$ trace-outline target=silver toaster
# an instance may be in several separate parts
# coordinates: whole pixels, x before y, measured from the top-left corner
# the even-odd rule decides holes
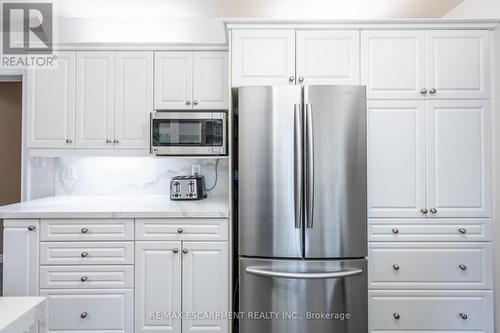
[[[205,181],[204,176],[196,175],[192,176],[177,176],[172,178],[170,184],[170,200],[200,200],[206,198],[207,196],[205,185]]]

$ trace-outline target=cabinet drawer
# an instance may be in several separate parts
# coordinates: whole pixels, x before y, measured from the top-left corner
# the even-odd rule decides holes
[[[136,235],[136,240],[227,240],[228,236],[228,225],[227,220],[223,219],[137,219],[135,223]]]
[[[114,240],[134,240],[134,228],[132,219],[47,219],[41,221],[41,241],[75,241]]]
[[[100,264],[108,265],[111,264],[133,264],[134,260],[134,242],[111,242],[107,243],[101,242],[42,242],[40,245],[40,265],[81,264],[85,265]]]
[[[493,332],[492,322],[493,314],[492,293],[487,291],[388,291],[369,291],[369,322],[370,330],[378,332],[390,331],[397,332],[408,330],[413,332],[436,331],[454,332],[458,331]]]
[[[454,219],[450,220],[412,219],[370,219],[369,226],[369,241],[491,241],[491,220],[487,219],[467,220],[458,220]]]
[[[81,332],[99,332],[128,333],[133,332],[133,290],[116,290],[112,291],[106,290],[40,290],[40,296],[48,297],[48,332],[66,332],[70,331]]]
[[[369,254],[369,282],[370,288],[389,289],[455,289],[459,288],[474,289],[491,289],[492,267],[491,244],[487,243],[370,243]]]
[[[134,273],[133,266],[120,266],[117,265],[113,266],[40,266],[40,288],[45,289],[63,289],[76,288],[80,289],[105,288],[133,288],[134,284]]]

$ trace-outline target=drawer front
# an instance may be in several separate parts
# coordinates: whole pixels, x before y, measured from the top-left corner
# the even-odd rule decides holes
[[[369,282],[370,288],[389,289],[456,289],[460,288],[471,289],[491,289],[492,267],[491,244],[487,243],[370,243],[369,254]]]
[[[493,308],[491,292],[479,293],[459,291],[421,291],[420,293],[404,291],[370,291],[369,296],[369,320],[370,330],[378,332],[389,331],[393,332],[402,331],[455,331],[493,332],[492,326]]]
[[[136,235],[136,240],[220,240],[228,240],[228,225],[227,220],[223,219],[137,219],[135,223]]]
[[[371,219],[369,226],[369,241],[491,241],[491,220],[480,219],[476,220],[441,220],[421,219],[413,220],[391,219]]]
[[[82,289],[105,288],[133,288],[134,284],[134,273],[133,266],[81,266],[40,266],[40,288],[45,289]]]
[[[134,242],[45,242],[40,243],[40,265],[70,265],[74,264],[85,265],[108,265],[112,264],[123,265],[134,263]]]
[[[104,291],[94,290],[41,290],[40,295],[48,298],[48,332],[65,332],[69,331],[84,332],[99,332],[128,333],[133,332],[133,290],[127,290]]]
[[[133,219],[46,219],[41,221],[41,241],[89,241],[120,240],[124,241],[129,240],[134,240],[134,226]]]

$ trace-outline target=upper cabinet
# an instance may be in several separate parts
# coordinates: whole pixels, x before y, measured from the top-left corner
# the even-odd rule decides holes
[[[478,30],[454,30],[418,31],[406,30],[394,31],[381,30],[379,31],[363,31],[361,35],[361,78],[362,84],[367,85],[367,97],[373,99],[488,99],[490,94],[489,37],[488,31]]]
[[[328,30],[309,30],[279,29],[240,30],[232,30],[232,86],[261,85],[310,84],[359,84],[359,30],[344,30],[340,31]]]
[[[51,69],[36,69],[28,72],[27,125],[27,147],[34,148],[73,148],[75,139],[75,90],[76,68],[76,57],[75,52],[58,52],[57,68]]]
[[[204,109],[228,109],[227,64],[227,52],[173,52],[155,52],[155,68],[154,109],[159,110],[181,110]]]

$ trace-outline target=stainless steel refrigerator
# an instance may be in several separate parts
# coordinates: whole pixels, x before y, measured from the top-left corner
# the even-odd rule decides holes
[[[368,332],[367,305],[367,245],[366,92],[363,86],[271,86],[267,87],[243,87],[238,89],[237,98],[238,132],[238,196],[239,288],[239,333],[364,333]]]

